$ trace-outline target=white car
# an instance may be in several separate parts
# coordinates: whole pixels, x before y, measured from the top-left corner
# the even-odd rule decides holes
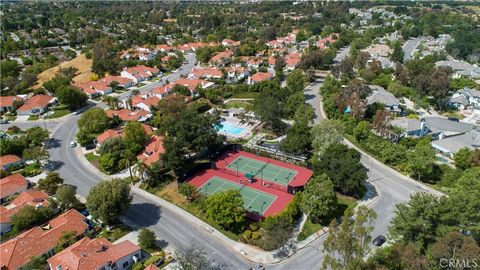
[[[77,144],[75,141],[71,141],[70,143],[70,147],[73,148],[74,148],[78,145]]]

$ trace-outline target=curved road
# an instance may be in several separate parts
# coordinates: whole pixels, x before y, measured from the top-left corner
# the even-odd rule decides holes
[[[159,207],[153,201],[139,193],[135,193],[132,205],[124,217],[129,224],[135,227],[149,227],[167,244],[177,248],[179,244],[188,246],[195,242],[202,246],[210,257],[225,265],[225,269],[247,269],[256,265],[249,261],[230,247],[210,235],[207,231],[196,224],[192,224],[174,211]],[[63,123],[54,128],[49,146],[50,158],[52,162],[53,169],[57,170],[68,183],[77,186],[79,194],[86,197],[90,188],[104,179],[103,175],[91,167],[81,155],[79,148],[69,148],[69,142],[74,140],[77,129],[77,121],[80,115],[73,115],[66,118]],[[388,225],[392,217],[395,205],[408,200],[410,195],[415,192],[432,192],[421,184],[407,179],[388,167],[372,159],[366,155],[362,155],[362,162],[369,170],[369,182],[374,185],[380,196],[378,200],[370,206],[379,214],[375,224],[374,238],[377,234],[386,234],[388,230]],[[321,253],[324,236],[314,241],[308,246],[281,263],[266,266],[267,269],[315,269],[320,267],[323,257]],[[306,88],[306,99],[314,106],[316,115],[316,122],[322,121],[319,89],[322,83],[317,83]]]

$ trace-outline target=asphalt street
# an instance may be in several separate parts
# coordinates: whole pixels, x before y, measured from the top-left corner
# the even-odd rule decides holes
[[[182,65],[177,71],[162,77],[158,81],[150,83],[144,86],[139,88],[140,94],[145,94],[150,92],[154,88],[165,84],[167,80],[171,82],[178,80],[181,76],[188,75],[195,66],[196,58],[195,54],[185,54],[185,60],[187,63]],[[125,99],[131,96],[131,90],[118,96],[119,100]]]
[[[421,37],[417,37],[415,38],[410,39],[404,44],[403,48],[404,56],[404,61],[407,61],[412,59],[414,50],[416,49],[419,43],[423,38]]]

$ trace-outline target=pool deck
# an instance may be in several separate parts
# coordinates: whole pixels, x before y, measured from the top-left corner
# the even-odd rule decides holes
[[[247,138],[251,136],[253,134],[252,131],[258,123],[254,125],[250,126],[246,124],[241,124],[239,119],[236,118],[226,117],[221,121],[221,124],[225,123],[229,126],[233,128],[238,128],[243,130],[238,134],[233,133],[229,133],[228,131],[223,130],[219,130],[218,133],[226,136],[230,138],[240,139],[241,138]]]

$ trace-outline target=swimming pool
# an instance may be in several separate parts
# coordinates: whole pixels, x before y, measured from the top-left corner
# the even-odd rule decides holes
[[[219,132],[223,133],[223,134],[227,133],[228,134],[237,136],[242,134],[243,133],[245,129],[241,127],[235,125],[226,121],[223,121],[217,128]]]

